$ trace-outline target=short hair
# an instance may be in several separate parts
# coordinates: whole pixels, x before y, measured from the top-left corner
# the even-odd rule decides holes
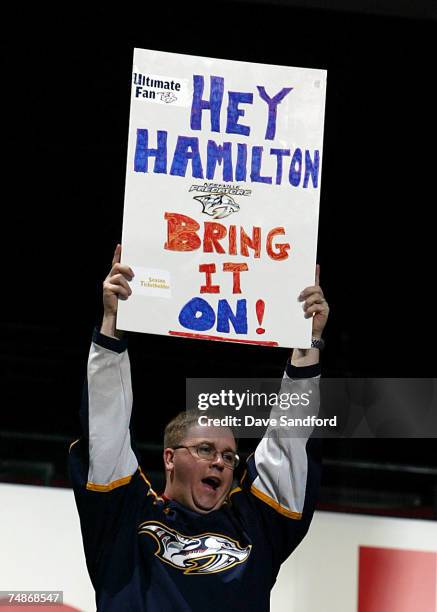
[[[196,410],[184,410],[179,413],[172,419],[167,424],[164,431],[164,448],[172,448],[179,445],[182,441],[191,427],[198,424],[199,414]],[[208,416],[223,416],[217,410],[208,411]],[[226,427],[230,429],[234,437],[236,445],[238,445],[238,440],[232,427]]]
[[[180,444],[180,443],[186,435],[190,427],[197,424],[199,416],[197,412],[185,410],[176,415],[165,427],[164,436],[164,448],[171,448]]]

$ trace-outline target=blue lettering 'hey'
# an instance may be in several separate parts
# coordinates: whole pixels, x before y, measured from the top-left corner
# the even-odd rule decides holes
[[[193,75],[193,87],[194,87],[192,104],[190,125],[192,130],[201,130],[202,126],[202,110],[210,110],[211,126],[211,131],[220,132],[220,112],[223,98],[224,86],[224,80],[222,77],[210,76],[210,97],[209,101],[202,99],[204,87],[204,78],[200,75]]]
[[[284,98],[293,88],[284,88],[277,94],[272,98],[267,94],[263,86],[257,86],[260,96],[268,105],[268,120],[265,138],[267,140],[273,140],[275,136],[276,130],[277,107]]]
[[[253,94],[240,92],[229,92],[229,102],[227,112],[227,120],[226,133],[241,134],[239,135],[249,136],[250,132],[250,127],[238,123],[238,118],[245,115],[245,111],[239,108],[239,103],[253,104]]]

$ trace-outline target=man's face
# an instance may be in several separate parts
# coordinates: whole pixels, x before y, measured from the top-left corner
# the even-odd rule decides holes
[[[199,513],[208,513],[221,507],[230,489],[233,479],[233,470],[225,465],[220,454],[214,459],[210,460],[201,459],[197,456],[194,448],[182,448],[175,450],[166,448],[164,452],[164,461],[168,477],[165,494],[172,499]],[[180,444],[184,446],[192,446],[204,443],[214,446],[218,451],[236,451],[235,439],[230,429],[222,427],[209,427],[194,425],[189,430]]]

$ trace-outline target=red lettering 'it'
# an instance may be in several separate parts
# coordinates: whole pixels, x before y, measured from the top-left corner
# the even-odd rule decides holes
[[[165,212],[165,218],[167,221],[167,241],[164,245],[165,249],[176,251],[192,251],[198,249],[202,243],[196,232],[200,229],[200,225],[193,219],[182,214]]]
[[[199,264],[199,272],[205,272],[206,276],[206,284],[200,287],[200,293],[220,293],[220,285],[212,285],[212,274],[216,272],[216,267],[214,263],[210,264]]]
[[[245,263],[223,263],[223,271],[229,271],[233,272],[233,293],[241,293],[240,280],[240,271],[248,271],[248,265]]]

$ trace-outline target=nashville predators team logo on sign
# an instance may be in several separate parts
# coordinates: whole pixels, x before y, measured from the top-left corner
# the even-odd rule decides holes
[[[158,547],[154,554],[162,561],[180,570],[185,574],[196,575],[203,575],[227,570],[246,561],[251,551],[251,544],[242,549],[237,541],[223,535],[214,533],[205,533],[193,536],[186,536],[158,522],[148,521],[141,524],[138,533],[150,536],[155,540]]]
[[[202,212],[210,216],[215,219],[219,219],[224,218],[240,210],[240,207],[238,203],[234,201],[232,197],[228,195],[218,193],[220,194],[212,194],[200,196],[196,196],[192,198],[201,202],[203,208]]]

